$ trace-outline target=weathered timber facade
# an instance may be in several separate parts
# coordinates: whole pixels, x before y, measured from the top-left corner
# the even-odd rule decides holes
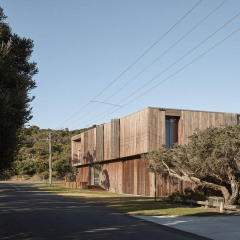
[[[239,115],[232,113],[227,113],[209,112],[186,110],[151,108],[150,107],[119,119],[112,119],[110,123],[96,126],[96,128],[72,137],[72,163],[77,169],[76,181],[79,183],[86,183],[89,185],[98,185],[112,192],[140,195],[153,196],[156,189],[157,196],[165,196],[177,191],[181,191],[187,187],[191,187],[190,183],[180,182],[179,180],[170,178],[164,179],[158,174],[156,178],[157,184],[155,190],[154,181],[154,174],[148,171],[148,163],[141,158],[141,154],[158,149],[162,144],[170,145],[174,143],[185,144],[190,136],[198,129],[202,130],[211,127],[217,127],[227,125],[239,124]]]

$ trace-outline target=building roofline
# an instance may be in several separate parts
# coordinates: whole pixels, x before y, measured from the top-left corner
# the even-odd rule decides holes
[[[231,114],[235,114],[240,115],[240,113],[228,112],[224,112],[210,111],[198,110],[182,109],[171,108],[157,107],[152,107],[148,106],[150,107],[146,107],[137,111],[124,116],[120,118],[115,118],[117,119],[121,119],[129,116],[144,110],[149,109],[147,108],[152,109],[167,110],[184,111],[199,112],[212,113]],[[74,140],[80,139],[80,135],[87,132],[94,130],[96,127],[89,130],[83,132],[72,137],[71,139]],[[111,118],[110,121],[106,123],[103,123],[96,126],[108,124],[111,122]],[[77,137],[79,134],[79,138]]]
[[[234,112],[225,112],[211,111],[199,110],[183,109],[168,108],[160,107],[149,107],[151,106],[147,107],[153,109],[157,109],[172,110],[184,111],[199,112],[214,113],[226,113],[235,114],[239,115],[240,113]]]
[[[86,131],[84,131],[78,134],[71,137],[71,140],[77,140],[81,138],[81,134],[94,130],[96,127],[93,128]],[[98,126],[103,124],[98,124],[100,125],[95,125]]]

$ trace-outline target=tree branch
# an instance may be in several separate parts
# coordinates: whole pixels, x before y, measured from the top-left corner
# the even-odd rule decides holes
[[[188,176],[186,172],[186,175],[182,176],[175,172],[174,170],[170,169],[168,165],[162,160],[162,162],[169,174],[169,176],[177,178],[183,181],[186,181],[196,185],[201,186],[208,187],[216,190],[220,190],[223,194],[226,202],[227,201],[230,199],[230,195],[228,190],[225,186],[217,185],[217,184],[205,181],[203,181],[199,178],[191,176]]]

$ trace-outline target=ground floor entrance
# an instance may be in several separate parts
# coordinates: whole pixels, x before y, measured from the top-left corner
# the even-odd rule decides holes
[[[148,163],[144,159],[138,158],[127,159],[116,161],[100,163],[96,163],[91,165],[84,165],[77,168],[76,182],[86,182],[88,186],[91,185],[98,185],[103,188],[111,192],[129,194],[150,196],[154,196],[156,191],[157,196],[167,196],[172,193],[177,191],[181,192],[188,187],[192,188],[191,184],[187,182],[181,182],[180,180],[171,178],[163,178],[157,174],[156,179],[156,189],[155,186],[155,180],[154,173],[148,171]]]
[[[96,165],[91,166],[91,185],[99,185],[99,179],[100,169],[100,165],[98,164],[94,164]]]

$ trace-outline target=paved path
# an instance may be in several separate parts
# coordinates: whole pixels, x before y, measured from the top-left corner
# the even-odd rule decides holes
[[[182,216],[184,217],[178,216],[136,216],[135,217],[146,220],[166,226],[185,231],[189,232],[217,240],[240,240],[240,216],[228,216],[206,217],[188,217]]]
[[[21,239],[28,240],[32,239],[39,240],[47,239],[51,240],[72,239],[124,239],[152,240],[156,239],[171,240],[183,240],[206,239],[206,238],[164,226],[153,223],[126,215],[112,212],[105,208],[82,203],[60,196],[45,192],[32,188],[28,185],[24,184],[6,184],[0,183],[0,239],[15,240]]]

